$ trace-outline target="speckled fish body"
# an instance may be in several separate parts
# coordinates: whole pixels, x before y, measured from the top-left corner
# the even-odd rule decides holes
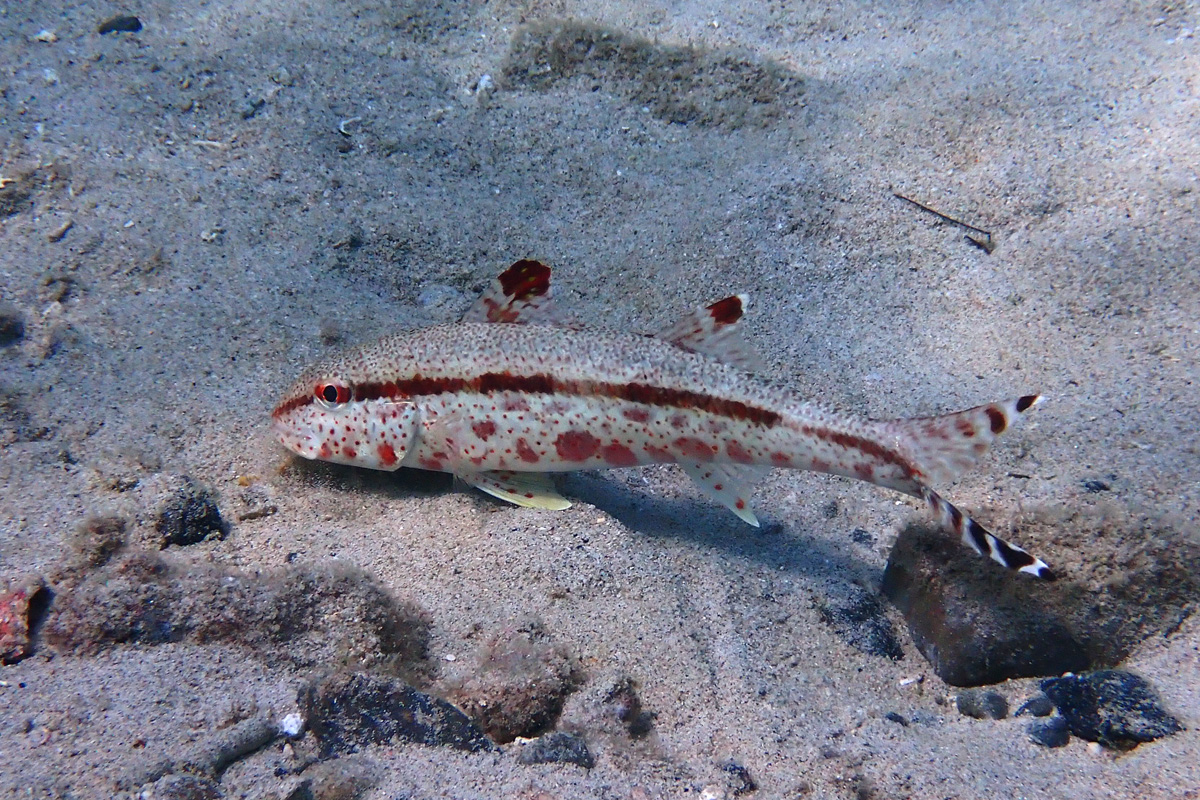
[[[863,480],[924,499],[942,526],[979,552],[1010,568],[1051,578],[1046,564],[986,531],[931,489],[932,482],[953,479],[985,452],[996,437],[1039,399],[1035,395],[924,420],[873,421],[843,414],[799,398],[793,391],[745,369],[754,357],[736,334],[745,299],[736,295],[693,313],[658,337],[535,322],[548,314],[549,270],[536,262],[517,262],[479,302],[467,321],[394,334],[308,369],[274,409],[275,428],[285,446],[303,457],[384,470],[412,467],[449,472],[487,492],[520,505],[560,509],[568,505],[542,476],[549,472],[679,463],[705,492],[751,524],[759,524],[749,508],[749,487],[760,472],[773,467],[812,470]]]

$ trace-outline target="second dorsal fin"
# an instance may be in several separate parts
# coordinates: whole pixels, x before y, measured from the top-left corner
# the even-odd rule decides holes
[[[535,260],[519,260],[498,276],[480,296],[475,303],[462,317],[462,322],[485,322],[539,324],[555,324],[556,318],[550,283],[551,268]]]
[[[746,295],[739,294],[725,298],[706,307],[697,309],[658,333],[658,338],[668,341],[679,347],[749,371],[761,371],[764,365],[760,356],[742,337],[739,323],[748,299]]]

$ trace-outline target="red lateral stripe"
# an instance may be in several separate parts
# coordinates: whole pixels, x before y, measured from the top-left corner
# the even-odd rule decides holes
[[[892,464],[900,467],[906,475],[915,475],[916,471],[912,464],[905,458],[897,452],[869,439],[847,433],[806,425],[801,428],[802,432],[822,440],[830,442],[846,449],[856,450],[876,459],[883,463]]]
[[[776,426],[782,419],[780,414],[769,409],[704,393],[640,383],[616,383],[561,381],[544,374],[522,375],[501,372],[483,374],[470,378],[415,376],[394,381],[362,383],[352,387],[354,398],[358,400],[394,399],[399,400],[422,396],[461,392],[487,394],[506,392],[609,398],[658,407],[674,409],[693,409],[732,419],[743,420],[767,427]],[[309,402],[309,398],[297,398],[279,407],[276,415]]]
[[[286,401],[275,408],[272,412],[272,417],[278,419],[296,409],[310,404],[313,400],[313,395],[309,392]]]

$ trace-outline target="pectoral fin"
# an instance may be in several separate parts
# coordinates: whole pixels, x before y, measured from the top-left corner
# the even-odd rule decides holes
[[[498,471],[485,471],[456,475],[463,481],[495,497],[522,507],[552,510],[561,510],[571,507],[571,502],[559,495],[548,475],[541,473]]]
[[[725,464],[701,463],[681,463],[680,465],[705,494],[728,508],[744,521],[755,527],[760,527],[758,520],[749,507],[749,498],[753,483],[770,468]]]

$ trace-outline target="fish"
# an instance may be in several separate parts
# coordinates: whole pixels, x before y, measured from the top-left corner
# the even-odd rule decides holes
[[[276,435],[287,449],[305,458],[378,470],[413,468],[451,473],[467,484],[520,507],[561,510],[572,504],[554,488],[551,473],[677,463],[703,493],[754,527],[760,525],[749,504],[755,482],[773,468],[808,470],[869,482],[922,500],[941,529],[1007,569],[1051,581],[1056,575],[1043,560],[993,534],[941,496],[933,486],[954,481],[988,451],[994,441],[1043,398],[1033,394],[938,416],[885,420],[864,419],[803,398],[791,388],[762,375],[762,360],[741,334],[747,295],[732,295],[690,313],[654,335],[586,327],[562,316],[553,301],[549,266],[523,258],[498,276],[459,321],[394,333],[309,367],[281,397],[271,414]]]

